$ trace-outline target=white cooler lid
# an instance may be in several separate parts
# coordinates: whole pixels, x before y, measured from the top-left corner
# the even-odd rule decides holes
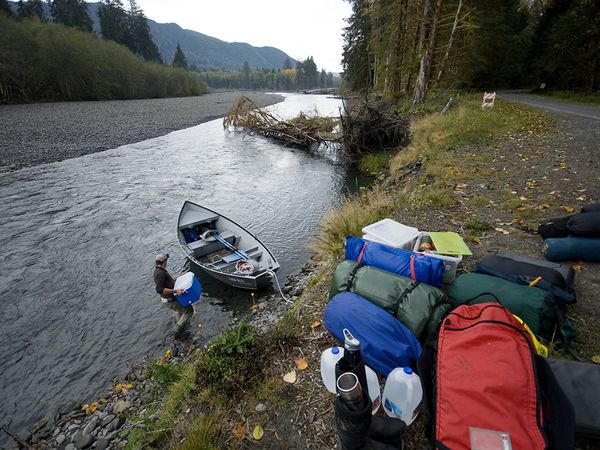
[[[363,228],[362,231],[365,235],[372,236],[374,239],[392,246],[401,246],[417,238],[420,232],[417,228],[411,227],[400,223],[388,218],[387,218]]]
[[[178,277],[175,281],[174,289],[179,289],[186,290],[190,289],[193,283],[194,275],[192,272],[186,272],[186,273]]]

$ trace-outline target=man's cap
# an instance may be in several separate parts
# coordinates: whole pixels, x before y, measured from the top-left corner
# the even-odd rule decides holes
[[[158,253],[155,258],[155,262],[160,263],[161,263],[168,259],[169,258],[169,254],[168,253],[164,254],[162,253]]]

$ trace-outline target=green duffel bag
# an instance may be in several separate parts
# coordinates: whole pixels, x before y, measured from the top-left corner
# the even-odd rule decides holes
[[[448,287],[448,294],[450,305],[455,308],[463,304],[476,304],[485,302],[496,301],[520,318],[527,324],[534,334],[548,341],[561,335],[564,345],[568,346],[574,337],[575,330],[572,324],[566,319],[564,310],[556,301],[552,293],[533,286],[520,285],[494,276],[476,273],[468,273],[460,276]]]
[[[347,291],[355,293],[394,315],[398,320],[412,331],[422,343],[431,331],[435,330],[437,325],[450,309],[446,295],[438,288],[370,266],[359,265],[356,261],[346,260],[338,265],[333,277],[329,295],[330,299],[340,292]]]

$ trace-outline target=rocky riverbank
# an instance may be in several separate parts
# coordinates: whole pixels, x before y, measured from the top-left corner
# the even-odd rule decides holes
[[[0,152],[2,156],[0,163],[0,173],[81,156],[164,135],[173,131],[190,127],[224,116],[241,94],[247,96],[260,106],[266,106],[283,101],[283,96],[261,92],[230,91],[212,93],[194,97],[114,101],[51,103],[0,106]]]
[[[127,446],[129,432],[144,425],[145,420],[155,420],[161,408],[164,394],[160,385],[152,376],[152,366],[156,364],[169,365],[176,365],[187,361],[197,353],[207,347],[209,343],[205,343],[200,349],[195,341],[187,340],[179,341],[175,340],[165,350],[164,356],[157,361],[149,360],[132,366],[123,380],[115,379],[112,388],[98,397],[96,401],[86,404],[76,401],[72,401],[61,407],[58,413],[52,418],[42,417],[32,427],[27,436],[16,436],[25,444],[37,449],[71,450],[80,449],[121,449]],[[252,307],[248,316],[232,318],[231,327],[243,320],[263,332],[268,331],[294,302],[301,296],[312,273],[313,267],[308,263],[303,268],[300,274],[288,277],[280,292],[259,299]]]

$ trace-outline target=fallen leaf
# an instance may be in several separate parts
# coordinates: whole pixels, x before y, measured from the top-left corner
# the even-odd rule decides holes
[[[317,320],[316,320],[310,325],[311,329],[314,329],[320,326],[321,324],[321,322]]]
[[[246,430],[243,424],[237,423],[236,423],[233,428],[232,432],[235,437],[239,440],[243,440],[246,434]]]
[[[308,366],[308,364],[304,357],[301,357],[296,360],[296,366],[300,371],[305,370]]]
[[[288,383],[292,384],[295,383],[297,378],[295,370],[292,370],[284,375],[283,380]]]
[[[257,425],[254,429],[252,433],[252,437],[253,436],[255,440],[259,440],[263,437],[264,433],[264,432],[263,428],[259,425]]]
[[[480,237],[473,237],[472,236],[471,241],[474,243],[478,245],[482,244],[481,243],[481,241]]]
[[[251,310],[254,311],[256,311],[258,309],[258,305],[256,304],[252,304],[251,306]]]
[[[544,204],[540,204],[538,207],[539,210],[542,210],[550,208],[550,205],[543,203]]]
[[[594,355],[591,359],[594,363],[599,364],[600,364],[600,355]]]
[[[98,404],[96,403],[98,402],[93,402],[90,404],[84,404],[82,408],[85,412],[86,415],[90,415],[94,413],[97,409]]]
[[[115,387],[115,391],[119,394],[126,394],[133,388],[133,384],[129,383],[118,383]]]
[[[576,271],[578,272],[582,270],[583,268],[583,263],[581,262],[577,262],[577,263],[572,265],[571,267]]]
[[[577,198],[576,199],[576,200],[581,201],[585,201],[586,197],[584,194],[583,196],[581,196]]]
[[[501,228],[495,228],[495,230],[502,233],[506,235],[510,234],[509,232]]]
[[[561,206],[561,207],[564,211],[568,213],[572,213],[574,210],[574,208],[565,206]]]
[[[521,196],[518,198],[522,201],[526,201],[528,199],[526,197],[522,196]]]

